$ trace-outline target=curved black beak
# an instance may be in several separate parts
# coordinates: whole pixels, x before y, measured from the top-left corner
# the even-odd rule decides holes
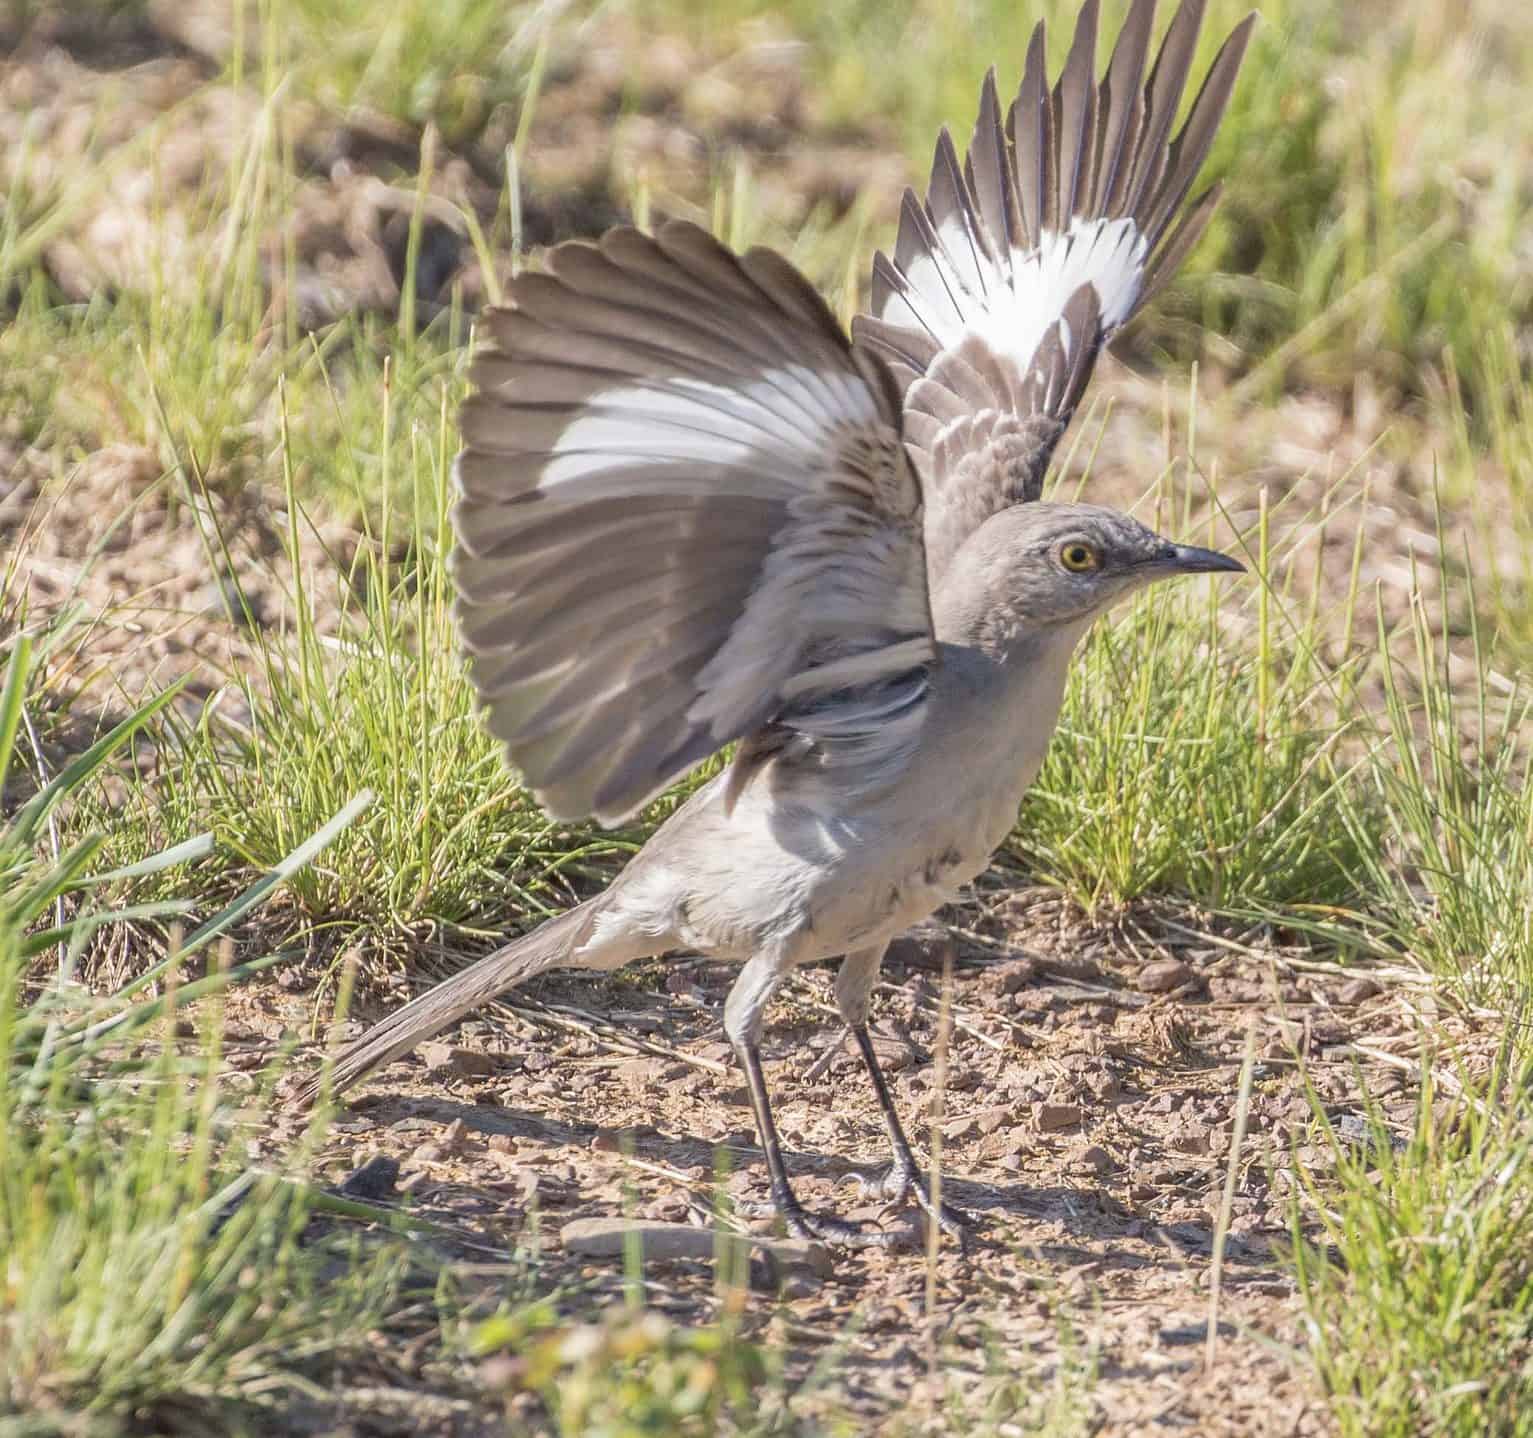
[[[1245,572],[1246,566],[1238,560],[1221,552],[1196,546],[1172,545],[1163,556],[1154,561],[1156,567],[1175,573]]]

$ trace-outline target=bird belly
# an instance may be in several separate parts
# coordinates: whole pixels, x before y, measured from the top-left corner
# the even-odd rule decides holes
[[[1014,824],[1021,799],[1039,769],[1054,717],[1027,705],[1020,714],[996,705],[942,745],[876,795],[833,792],[816,780],[776,787],[757,782],[726,810],[718,780],[696,795],[653,840],[624,876],[622,897],[612,907],[611,922],[653,934],[658,945],[740,960],[774,949],[788,967],[881,944],[944,906],[983,870]],[[684,827],[688,838],[677,847],[667,841],[673,826]]]
[[[1042,745],[1030,739],[971,756],[970,762],[955,764],[947,774],[933,775],[920,797],[907,790],[900,805],[904,843],[889,844],[885,864],[887,897],[881,920],[891,937],[950,902],[988,867],[994,854],[1013,829],[1021,802],[1040,767],[1047,738]]]
[[[1019,804],[1039,765],[1033,760],[994,774],[989,783],[977,782],[978,776],[947,788],[945,800],[939,800],[935,788],[928,804],[911,803],[910,792],[861,830],[830,865],[819,867],[810,880],[810,923],[824,955],[885,941],[925,918],[958,896],[963,887],[983,872],[1013,826]]]

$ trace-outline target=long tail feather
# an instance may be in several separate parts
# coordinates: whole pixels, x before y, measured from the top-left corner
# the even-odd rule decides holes
[[[405,1054],[458,1019],[533,976],[568,963],[589,934],[596,911],[606,898],[605,893],[558,916],[425,992],[379,1022],[338,1054],[327,1085],[333,1095],[346,1091],[373,1070]],[[317,1075],[295,1095],[299,1107],[309,1107],[321,1091],[322,1075]]]

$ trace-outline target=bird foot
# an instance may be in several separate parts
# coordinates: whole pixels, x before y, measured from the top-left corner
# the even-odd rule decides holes
[[[763,1202],[737,1199],[733,1205],[737,1214],[749,1218],[779,1217],[791,1237],[849,1249],[890,1248],[910,1245],[910,1234],[896,1230],[890,1231],[872,1228],[828,1214],[809,1212],[795,1200]]]
[[[961,1254],[967,1256],[979,1224],[978,1218],[966,1211],[944,1202],[934,1210],[928,1180],[917,1168],[896,1162],[880,1179],[862,1180],[864,1195],[883,1199],[893,1205],[912,1198],[928,1221],[935,1219],[941,1231],[958,1242]]]
[[[778,1205],[778,1212],[791,1236],[850,1249],[881,1248],[896,1248],[907,1240],[902,1232],[872,1228],[828,1214],[810,1212],[796,1205]]]

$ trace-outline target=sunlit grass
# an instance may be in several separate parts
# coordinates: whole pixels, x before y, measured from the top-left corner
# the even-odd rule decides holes
[[[1533,784],[1528,781],[1529,737],[1533,732],[1533,698],[1525,691],[1495,692],[1483,660],[1471,688],[1451,680],[1442,632],[1419,604],[1413,615],[1415,662],[1408,672],[1398,662],[1386,666],[1389,739],[1366,777],[1379,796],[1391,844],[1371,856],[1369,884],[1396,928],[1397,941],[1433,969],[1456,978],[1471,995],[1520,1013],[1533,989]],[[1407,681],[1417,696],[1404,693]]]
[[[556,13],[553,6],[495,4],[482,0],[404,0],[381,9],[365,0],[265,0],[269,23],[259,43],[280,45],[285,66],[302,89],[333,110],[368,108],[412,124],[435,123],[449,141],[471,138],[483,128],[497,107],[518,102],[539,63],[539,38],[548,21],[539,12]]]
[[[1062,885],[1090,910],[1156,895],[1175,895],[1210,909],[1249,914],[1363,903],[1362,871],[1376,842],[1368,825],[1354,822],[1355,727],[1337,712],[1356,655],[1341,669],[1320,661],[1324,640],[1313,604],[1274,616],[1282,572],[1261,530],[1246,539],[1253,575],[1160,585],[1137,599],[1127,613],[1097,628],[1075,663],[1056,739],[1019,820],[1011,845],[1036,873]]]
[[[348,556],[305,548],[312,522],[297,492],[298,475],[334,456],[305,437],[285,435],[287,586],[280,613],[250,628],[254,665],[228,677],[195,717],[175,719],[161,735],[167,748],[151,802],[128,803],[117,841],[127,854],[194,816],[218,838],[222,874],[204,873],[218,887],[237,885],[246,869],[268,867],[335,804],[336,796],[368,788],[379,801],[332,849],[325,862],[293,877],[291,922],[300,928],[335,921],[396,936],[419,923],[492,927],[510,918],[531,919],[567,901],[572,885],[607,871],[633,846],[620,837],[576,831],[547,819],[504,766],[497,746],[479,723],[457,650],[447,572],[450,436],[447,389],[435,385],[435,413],[423,412],[421,397],[394,450],[390,389],[381,374],[371,397],[385,412],[375,423],[382,450],[358,460],[355,483],[377,483],[383,497]],[[215,528],[207,543],[219,553],[225,538]]]
[[[1482,1434],[1523,1435],[1533,1430],[1533,1271],[1525,1238],[1533,1202],[1533,1142],[1523,1101],[1530,1075],[1523,1064],[1501,1065],[1490,1079],[1463,1083],[1444,1061],[1428,1061],[1416,1128],[1396,1150],[1390,1130],[1376,1114],[1366,1140],[1349,1144],[1322,1122],[1321,1141],[1336,1158],[1335,1183],[1310,1184],[1304,1196],[1335,1256],[1296,1238],[1292,1258],[1307,1316],[1309,1355],[1328,1394],[1331,1413],[1345,1438],[1404,1438],[1423,1433],[1479,1438]]]
[[[397,1278],[397,1256],[304,1239],[315,1201],[305,1186],[248,1172],[242,1135],[272,1098],[269,1078],[253,1092],[231,1084],[222,1071],[222,994],[231,982],[270,966],[274,957],[200,971],[209,945],[335,836],[365,803],[365,795],[287,855],[280,867],[174,946],[166,961],[115,994],[92,995],[75,981],[76,967],[96,931],[130,921],[169,923],[191,908],[183,896],[135,906],[99,902],[135,875],[100,870],[104,835],[84,833],[61,845],[55,820],[172,698],[169,692],[147,703],[55,774],[0,820],[0,1427],[31,1433],[125,1433],[172,1420],[186,1430],[250,1432],[252,1414],[312,1390],[314,1369],[358,1342],[388,1303]],[[21,764],[34,690],[33,644],[12,636],[0,698],[0,789]],[[195,835],[142,860],[137,873],[156,872],[188,887],[187,864],[208,851],[207,835]],[[174,1040],[179,1007],[201,999],[199,1040],[184,1051]],[[151,977],[164,987],[147,1002],[143,989]]]

